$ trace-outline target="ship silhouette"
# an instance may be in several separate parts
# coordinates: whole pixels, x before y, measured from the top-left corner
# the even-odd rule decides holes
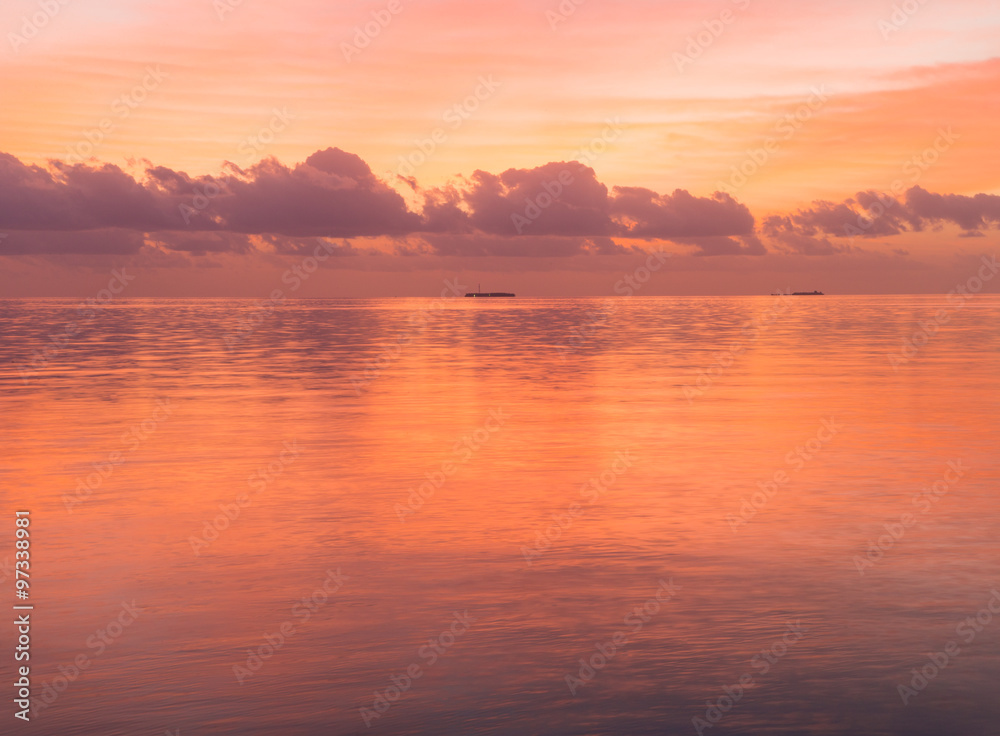
[[[499,292],[481,292],[481,284],[477,284],[477,292],[469,292],[465,294],[465,297],[485,298],[488,297],[515,297],[515,293]]]

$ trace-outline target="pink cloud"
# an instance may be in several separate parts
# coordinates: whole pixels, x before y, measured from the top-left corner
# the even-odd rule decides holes
[[[25,164],[8,154],[0,154],[0,230],[10,231],[7,253],[133,253],[149,241],[164,249],[194,254],[268,252],[283,254],[307,253],[310,238],[381,237],[400,240],[395,246],[397,255],[524,256],[612,255],[633,252],[636,246],[617,241],[667,241],[696,248],[696,256],[766,255],[763,237],[779,251],[825,256],[850,249],[831,240],[847,236],[886,237],[947,223],[959,226],[970,237],[1000,221],[1000,195],[935,194],[914,186],[901,199],[868,190],[840,202],[817,201],[810,207],[765,218],[759,226],[749,208],[724,192],[701,198],[681,188],[665,195],[643,187],[617,186],[609,190],[590,167],[575,161],[553,162],[529,169],[510,168],[497,175],[480,169],[447,185],[424,190],[408,181],[422,201],[415,210],[356,154],[329,147],[290,167],[271,157],[244,170],[231,165],[227,177],[194,176],[150,163],[142,180],[113,165],[68,164],[53,160],[47,168]],[[345,239],[336,255],[359,254]]]

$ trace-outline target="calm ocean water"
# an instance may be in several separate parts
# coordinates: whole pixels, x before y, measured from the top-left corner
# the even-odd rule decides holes
[[[4,345],[0,423],[6,452],[0,471],[4,600],[13,598],[14,509],[31,510],[32,683],[37,710],[27,731],[36,734],[653,734],[1000,734],[1000,617],[1000,512],[998,452],[1000,429],[1000,297],[982,295],[959,305],[943,296],[437,300],[301,300],[262,313],[253,300],[123,300],[91,315],[66,300],[0,301],[0,336]],[[4,634],[4,678],[13,678],[13,632]],[[4,721],[14,720],[9,686]]]

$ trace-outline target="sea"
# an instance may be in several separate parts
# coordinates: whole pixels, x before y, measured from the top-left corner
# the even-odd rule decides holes
[[[554,734],[996,736],[1000,731],[1000,295],[954,295],[292,300],[273,305],[250,299],[118,299],[95,309],[67,299],[0,300],[0,433],[0,598],[31,625],[7,625],[0,641],[5,733],[70,736]]]

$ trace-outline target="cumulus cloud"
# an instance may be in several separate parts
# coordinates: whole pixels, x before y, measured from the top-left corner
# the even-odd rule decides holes
[[[498,175],[477,170],[462,193],[462,199],[469,213],[469,223],[480,232],[499,235],[532,235],[590,236],[612,234],[614,227],[609,215],[608,187],[598,181],[593,169],[574,161],[549,163],[534,169],[509,169]]]
[[[216,210],[228,229],[240,232],[259,233],[272,232],[290,235],[343,237],[405,234],[418,229],[422,222],[419,215],[409,212],[402,197],[374,175],[366,163],[356,155],[332,148],[312,154],[303,164],[289,168],[270,158],[248,169],[246,178],[235,179],[230,185],[230,194],[217,200]]]
[[[782,229],[787,233],[794,231],[810,238],[819,234],[839,237],[849,237],[860,234],[870,237],[884,237],[898,234],[907,230],[909,222],[905,208],[894,198],[873,192],[860,192],[855,197],[836,203],[821,200],[814,202],[812,207],[798,210],[788,215]]]
[[[24,164],[10,154],[0,153],[0,228],[14,230],[89,230],[105,228],[158,229],[170,225],[163,202],[152,192],[116,166],[109,164],[91,167],[82,164],[70,165],[55,161],[49,169]]]
[[[764,219],[761,226],[761,230],[763,235],[785,252],[806,255],[830,255],[847,250],[849,246],[838,246],[834,244],[826,237],[819,235],[816,227],[802,224],[789,216],[773,215]]]
[[[498,175],[479,170],[458,190],[431,192],[428,197],[429,213],[435,222],[440,222],[447,211],[453,223],[467,223],[474,231],[506,236],[624,237],[642,239],[677,240],[687,238],[750,235],[754,228],[754,218],[748,209],[727,194],[717,193],[711,198],[697,197],[680,188],[668,196],[640,187],[616,187],[611,191],[598,180],[593,169],[577,161],[549,163],[532,169],[509,169]]]
[[[377,177],[359,156],[336,148],[326,148],[291,167],[269,158],[244,170],[229,163],[225,176],[194,176],[149,162],[141,180],[112,165],[68,164],[54,160],[47,168],[24,164],[9,154],[0,156],[0,229],[74,233],[78,235],[34,237],[37,251],[131,252],[141,247],[144,234],[159,247],[196,254],[224,252],[243,253],[256,249],[250,235],[283,236],[287,238],[425,235],[428,251],[439,254],[542,255],[610,254],[629,251],[612,238],[689,240],[706,254],[757,251],[756,245],[740,244],[730,236],[751,237],[755,222],[749,210],[724,193],[705,199],[679,189],[668,195],[637,187],[616,187],[611,193],[591,168],[578,162],[554,162],[530,169],[509,169],[497,175],[481,170],[448,185],[427,190],[408,183],[424,199],[417,211],[411,210],[401,195]],[[92,236],[97,231],[115,231],[115,235]],[[418,252],[409,244],[403,248],[408,255]]]
[[[761,228],[763,234],[778,245],[803,254],[829,254],[845,247],[833,244],[828,238],[875,238],[892,236],[947,224],[955,225],[964,231],[959,237],[979,237],[983,229],[1000,225],[1000,196],[988,194],[965,195],[933,193],[914,185],[899,198],[872,190],[859,192],[853,197],[840,202],[816,201],[811,206],[786,215],[771,216],[764,219]]]
[[[620,240],[663,241],[694,247],[698,256],[761,255],[767,253],[761,236],[780,251],[823,256],[845,249],[833,240],[845,236],[884,237],[943,223],[956,224],[969,238],[1000,222],[1000,195],[936,194],[915,186],[898,199],[867,190],[839,203],[820,201],[809,207],[756,222],[749,209],[725,192],[702,198],[680,188],[667,195],[642,187],[604,185],[593,169],[577,161],[551,162],[534,168],[508,169],[498,174],[480,170],[443,186],[423,190],[414,180],[405,182],[419,204],[411,205],[355,154],[329,147],[290,167],[270,157],[244,170],[230,163],[224,176],[193,176],[148,161],[143,176],[134,176],[112,164],[50,162],[47,167],[27,164],[0,152],[0,231],[7,232],[6,253],[135,253],[147,243],[166,250],[191,254],[264,252],[289,255],[308,252],[315,237],[341,239],[336,255],[359,255],[347,239],[378,236],[396,239],[398,255],[567,256],[631,252]]]
[[[980,193],[973,196],[953,194],[933,194],[916,185],[906,192],[906,206],[913,216],[923,221],[949,221],[967,231],[978,231],[987,227],[991,223],[995,225],[1000,224],[1000,196]]]
[[[115,165],[66,164],[56,160],[47,168],[24,164],[9,154],[0,154],[0,228],[15,230],[83,231],[104,228],[123,228],[141,231],[222,231],[240,233],[277,233],[295,236],[355,237],[360,236],[403,234],[419,230],[423,221],[420,215],[409,211],[400,195],[376,177],[360,157],[331,147],[313,154],[306,161],[290,168],[270,158],[244,171],[234,167],[225,177],[195,177],[161,166],[147,167],[145,181],[139,181]]]
[[[754,232],[754,218],[747,207],[739,203],[727,193],[716,192],[712,198],[695,197],[685,190],[677,189],[670,195],[660,195],[648,189],[633,187],[615,187],[611,208],[612,214],[616,216],[618,227],[616,234],[639,238],[671,239],[717,237],[740,235],[749,236]]]

